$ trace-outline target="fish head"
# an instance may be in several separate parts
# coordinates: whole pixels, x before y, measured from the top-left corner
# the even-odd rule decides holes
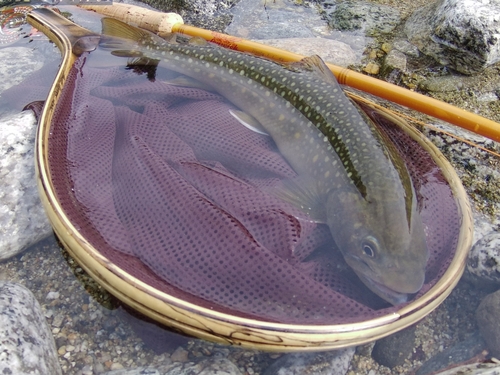
[[[428,252],[424,230],[415,199],[409,215],[401,201],[386,191],[381,191],[379,196],[371,201],[353,191],[347,191],[334,193],[329,197],[327,205],[327,221],[333,236],[347,263],[355,272],[367,287],[380,297],[394,305],[406,302],[411,294],[418,292],[424,284]]]

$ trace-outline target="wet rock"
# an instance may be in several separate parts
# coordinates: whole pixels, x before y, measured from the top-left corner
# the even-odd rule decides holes
[[[500,291],[490,294],[483,299],[476,312],[476,317],[480,332],[487,345],[490,350],[492,355],[498,358],[500,355],[500,327],[499,323],[500,319]]]
[[[285,355],[276,360],[273,364],[262,373],[262,375],[345,375],[348,369],[351,360],[354,354],[354,348],[348,348],[340,350],[318,353],[293,353]]]
[[[392,50],[391,49],[385,58],[384,63],[382,69],[382,75],[386,76],[394,71],[404,72],[406,69],[407,60],[405,54],[395,49]]]
[[[0,259],[6,259],[17,254],[50,234],[52,230],[39,199],[36,182],[34,162],[34,145],[36,129],[36,120],[30,111],[0,119]]]
[[[497,289],[500,288],[500,232],[493,231],[487,234],[478,241],[475,244],[470,251],[467,264],[467,270],[472,280],[477,286]]]
[[[439,353],[425,362],[415,373],[415,375],[427,375],[461,363],[463,363],[481,354],[481,352],[486,348],[484,342],[478,334],[476,334],[463,341]]]
[[[372,358],[381,365],[392,368],[403,364],[413,351],[415,340],[415,333],[416,327],[414,326],[408,328],[384,338],[377,341],[372,350]]]
[[[355,53],[350,46],[339,41],[329,39],[317,38],[288,38],[284,39],[274,39],[260,40],[261,43],[289,51],[307,56],[318,55],[326,62],[330,62],[336,65],[346,67],[357,62],[357,58]]]
[[[44,317],[38,302],[29,290],[18,284],[0,281],[0,373],[21,375],[26,374],[49,374],[57,375],[62,373],[58,360],[54,339]]]
[[[485,0],[441,0],[423,7],[414,12],[408,19],[405,25],[405,31],[411,43],[417,46],[422,53],[433,57],[443,65],[448,66],[464,74],[472,74],[480,71],[485,67],[500,60],[500,2]]]
[[[393,43],[393,48],[403,53],[407,56],[414,57],[418,57],[419,53],[418,48],[407,41],[405,40],[398,40]]]
[[[353,31],[358,30],[368,35],[375,35],[389,33],[393,31],[400,21],[400,13],[395,9],[387,6],[375,4],[348,0],[334,3],[324,1],[322,5],[325,10],[325,15],[331,27],[336,30],[347,31]]]

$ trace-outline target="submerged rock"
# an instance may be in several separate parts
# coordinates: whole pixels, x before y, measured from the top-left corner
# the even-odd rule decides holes
[[[263,375],[345,375],[348,369],[351,360],[354,354],[354,348],[343,349],[320,353],[293,353],[284,355],[263,372]]]
[[[58,360],[54,339],[44,317],[38,302],[30,291],[21,285],[9,282],[0,281],[0,373],[21,375],[28,374],[46,374],[57,375],[62,373]]]
[[[465,74],[473,74],[500,60],[500,1],[478,0],[439,0],[415,11],[408,19],[405,25],[405,31],[411,43],[417,46],[421,52],[434,58],[442,64]]]
[[[415,345],[415,336],[416,326],[411,326],[401,331],[381,339],[377,341],[372,351],[372,358],[378,363],[384,366],[391,368],[402,365],[412,352]]]
[[[225,32],[232,35],[249,39],[266,39],[289,38],[311,38],[317,35],[315,30],[326,28],[325,22],[315,10],[307,7],[299,7],[287,0],[280,0],[263,2],[252,0],[240,0],[236,8],[230,9],[233,16],[232,22],[227,28]]]
[[[475,334],[463,341],[442,351],[422,364],[422,365],[415,373],[415,375],[421,375],[436,374],[440,371],[465,363],[480,355],[485,348],[485,344],[478,334]],[[453,374],[457,374],[455,371]]]
[[[336,65],[345,67],[358,61],[356,54],[350,46],[342,42],[336,40],[319,38],[287,38],[283,39],[273,39],[259,40],[261,43],[307,56],[318,55],[326,62],[331,62]]]
[[[36,120],[30,110],[0,120],[0,252],[0,260],[8,258],[17,254],[50,234],[52,230],[39,198],[35,174],[34,157],[34,147],[36,128]]]
[[[492,356],[496,357],[500,357],[500,327],[499,323],[500,319],[500,290],[485,297],[479,306],[476,312],[476,319],[482,336],[491,352]]]

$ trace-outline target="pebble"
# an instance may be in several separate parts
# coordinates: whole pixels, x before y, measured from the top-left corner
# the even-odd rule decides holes
[[[188,361],[188,351],[181,347],[179,347],[171,354],[170,359],[175,362],[179,362],[183,363]]]
[[[467,270],[473,281],[476,285],[488,288],[500,288],[500,232],[494,231],[487,234],[474,244],[468,256]]]
[[[476,312],[476,317],[480,332],[487,345],[490,350],[492,355],[498,358],[500,357],[500,323],[499,325],[500,317],[500,290],[488,295],[483,299]]]
[[[407,20],[405,26],[405,31],[411,43],[417,46],[419,50],[425,54],[433,57],[441,64],[465,74],[471,74],[476,73],[500,60],[500,40],[498,36],[500,32],[500,2],[496,1],[474,0],[439,0],[416,10]]]
[[[349,364],[354,354],[354,347],[326,352],[318,353],[292,353],[284,355],[278,359],[268,368],[264,371],[262,375],[345,375],[349,367]]]
[[[48,236],[52,230],[39,198],[36,182],[34,160],[34,145],[36,130],[36,121],[31,111],[27,111],[0,119],[0,260],[9,258],[21,252],[31,245]]]
[[[366,65],[363,69],[363,71],[369,74],[376,75],[379,73],[380,69],[380,65],[374,62],[370,62],[366,64]]]
[[[54,340],[37,300],[29,290],[19,284],[10,282],[0,281],[0,373],[21,375],[28,374],[48,374],[55,375],[62,374],[58,359]]]

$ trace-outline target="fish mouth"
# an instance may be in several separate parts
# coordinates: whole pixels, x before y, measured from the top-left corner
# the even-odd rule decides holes
[[[364,275],[358,274],[358,276],[369,289],[380,297],[393,305],[398,305],[409,301],[409,294],[396,291]]]

